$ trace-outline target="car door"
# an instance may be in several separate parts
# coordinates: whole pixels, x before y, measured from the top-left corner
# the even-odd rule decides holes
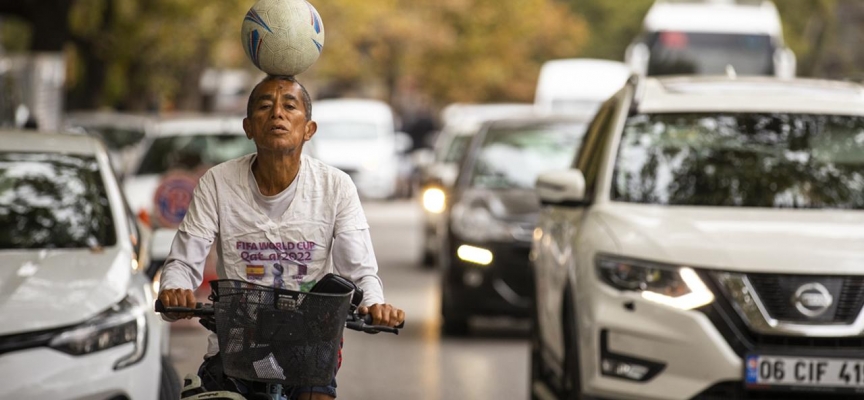
[[[563,306],[564,292],[570,279],[568,273],[574,266],[575,250],[572,246],[577,235],[587,207],[547,206],[542,209],[533,243],[532,258],[535,266],[537,302],[537,314],[541,337],[548,352],[543,356],[555,358],[548,363],[553,365],[562,363],[565,351],[563,333]],[[581,148],[571,167],[583,171],[586,181],[586,199],[592,199],[599,176],[610,131],[615,128],[627,90],[623,90],[602,105],[589,127]]]

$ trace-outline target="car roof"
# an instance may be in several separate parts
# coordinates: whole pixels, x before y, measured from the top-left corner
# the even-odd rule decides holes
[[[586,124],[590,121],[592,116],[577,115],[569,116],[556,115],[554,116],[517,117],[511,118],[504,118],[494,119],[487,121],[486,125],[491,127],[500,128],[504,127],[511,128],[516,128],[540,125],[545,124],[574,123],[581,123]]]
[[[100,127],[109,126],[113,127],[134,128],[145,129],[153,117],[149,115],[124,113],[109,111],[76,111],[65,114],[63,118],[64,125],[69,126]]]
[[[152,131],[154,136],[208,135],[231,134],[241,135],[245,134],[242,123],[243,117],[241,116],[214,114],[177,114],[173,115],[163,115],[154,120],[154,125]]]
[[[550,98],[585,99],[604,101],[621,88],[631,74],[630,67],[623,63],[616,61],[598,59],[574,58],[572,59],[558,59],[545,62],[541,68],[535,94],[535,103]]]
[[[368,120],[390,124],[394,124],[394,116],[391,108],[387,103],[377,100],[372,99],[350,98],[341,98],[337,99],[329,99],[314,101],[312,104],[312,119],[316,121],[323,120]]]
[[[766,34],[782,39],[782,26],[780,17],[775,5],[769,1],[752,1],[748,3],[737,3],[733,0],[708,0],[699,2],[691,1],[667,1],[659,0],[651,7],[644,20],[644,30],[649,32],[668,31],[729,33],[752,34]]]
[[[0,130],[0,151],[25,152],[57,153],[95,156],[105,153],[105,149],[97,139],[84,135],[63,134],[45,133],[33,131],[13,130]]]
[[[444,125],[444,130],[448,131],[456,135],[472,135],[485,122],[492,119],[528,117],[535,113],[534,105],[530,103],[454,103],[445,107],[441,114]]]
[[[814,79],[783,79],[771,77],[742,77],[736,78],[713,76],[681,76],[661,78],[643,78],[638,89],[636,109],[644,113],[709,112],[787,112],[792,113],[864,116],[864,86],[855,83]]]

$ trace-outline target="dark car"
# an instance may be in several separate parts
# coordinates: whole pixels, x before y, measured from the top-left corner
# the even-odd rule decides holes
[[[450,335],[468,334],[471,316],[503,316],[528,317],[533,296],[533,277],[529,260],[531,241],[540,208],[539,200],[533,189],[537,175],[541,172],[568,167],[581,143],[586,124],[585,119],[561,118],[533,118],[525,119],[494,120],[486,123],[474,137],[461,163],[458,177],[452,191],[452,206],[445,211],[445,235],[438,259],[442,273],[442,297],[443,333]]]

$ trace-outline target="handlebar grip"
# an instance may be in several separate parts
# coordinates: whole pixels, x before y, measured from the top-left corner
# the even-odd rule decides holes
[[[364,314],[366,315],[362,315],[362,319],[366,325],[372,325],[373,323],[373,318],[368,314]],[[405,320],[398,325],[393,328],[397,329],[401,329],[404,328],[405,322]]]
[[[161,301],[162,300],[156,299],[154,308],[156,313],[165,313],[165,307]]]

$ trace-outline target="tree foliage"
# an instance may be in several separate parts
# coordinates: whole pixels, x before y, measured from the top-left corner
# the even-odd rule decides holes
[[[626,46],[640,32],[643,17],[654,0],[343,0],[312,0],[323,18],[327,34],[321,60],[300,78],[325,96],[359,93],[396,101],[400,93],[408,92],[429,97],[439,106],[454,101],[531,101],[540,65],[548,58],[589,57],[622,60]],[[195,109],[200,107],[199,77],[206,68],[254,68],[244,55],[238,39],[242,17],[255,0],[205,2],[182,0],[0,0],[3,47],[8,50],[39,50],[66,51],[69,56],[69,105],[76,108],[121,107],[134,109],[157,108]],[[864,56],[855,44],[862,35],[864,2],[853,0],[776,1],[783,20],[787,43],[798,55],[800,75],[842,77],[856,74]],[[34,13],[54,4],[60,13],[68,9],[65,26],[49,25]],[[21,21],[30,22],[32,29],[24,29]]]

